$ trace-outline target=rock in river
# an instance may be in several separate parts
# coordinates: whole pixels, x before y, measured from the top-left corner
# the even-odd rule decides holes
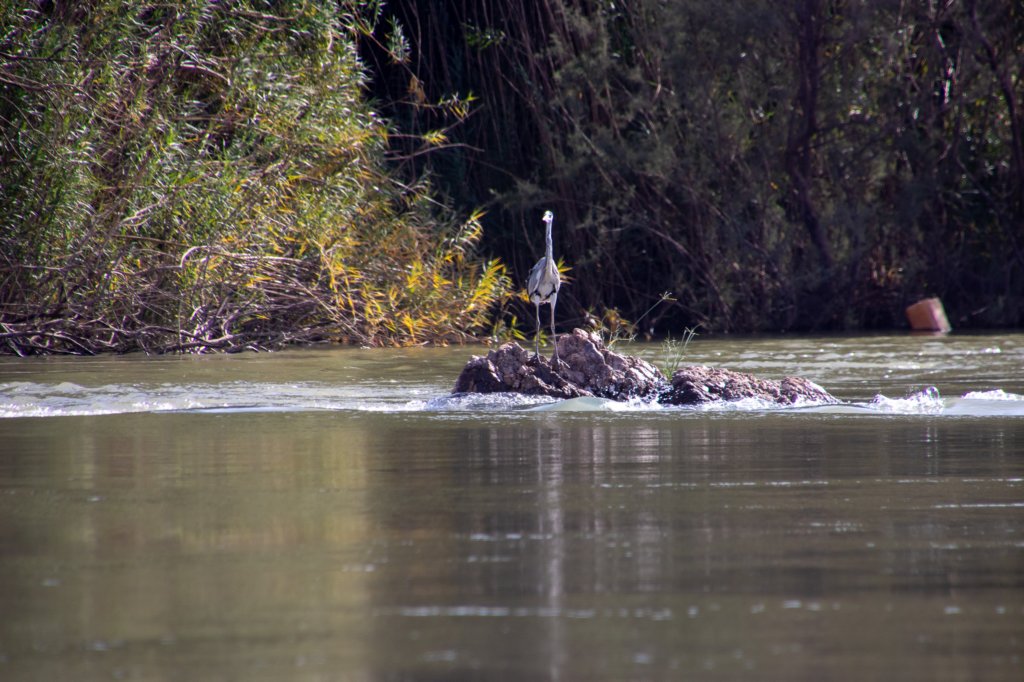
[[[696,366],[680,368],[673,373],[671,388],[658,400],[666,404],[681,405],[703,403],[721,400],[732,401],[751,397],[790,406],[799,402],[810,402],[818,404],[832,404],[840,402],[825,390],[813,382],[801,377],[786,376],[780,381],[759,378],[749,374],[729,370]]]
[[[653,400],[670,405],[687,405],[714,401],[754,398],[786,405],[799,402],[834,403],[839,402],[826,391],[809,380],[798,377],[786,377],[778,382],[728,370],[703,367],[687,367],[676,371],[670,381],[652,364],[640,358],[616,353],[607,348],[596,333],[575,329],[572,333],[559,336],[557,342],[560,361],[556,363],[544,357],[537,357],[514,342],[504,344],[483,356],[473,356],[459,375],[453,393],[472,393],[509,392],[566,399],[578,397],[593,396],[619,401],[632,399]]]

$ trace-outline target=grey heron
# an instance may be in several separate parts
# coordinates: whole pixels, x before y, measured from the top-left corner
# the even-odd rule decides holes
[[[560,278],[558,269],[553,256],[552,229],[553,214],[549,209],[543,216],[543,220],[546,224],[546,245],[545,256],[536,263],[531,270],[528,279],[527,290],[530,300],[534,303],[536,321],[535,350],[539,357],[540,305],[546,303],[550,305],[551,317],[551,335],[554,346],[554,361],[558,361],[557,343],[555,345],[555,311],[557,296],[560,286]]]

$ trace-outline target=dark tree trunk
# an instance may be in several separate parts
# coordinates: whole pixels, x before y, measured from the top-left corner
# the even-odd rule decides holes
[[[822,38],[822,10],[820,0],[804,0],[797,5],[794,30],[797,42],[797,90],[791,115],[785,160],[786,169],[791,184],[788,202],[789,219],[802,223],[818,253],[820,261],[827,278],[833,267],[833,260],[827,236],[818,216],[812,196],[812,185],[814,169],[814,137],[818,131],[817,112],[821,73],[818,54]]]
[[[984,51],[984,58],[994,77],[1005,102],[1011,135],[1010,144],[1012,156],[1013,180],[1013,216],[1018,225],[1024,224],[1024,117],[1013,81],[1012,71],[1014,60],[1001,55],[992,41],[985,33],[979,22],[975,0],[970,0],[967,5],[973,29]],[[1024,67],[1018,77],[1024,79]]]

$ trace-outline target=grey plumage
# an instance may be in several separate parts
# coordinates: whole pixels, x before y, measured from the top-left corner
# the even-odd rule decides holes
[[[552,228],[553,214],[550,210],[545,212],[543,220],[546,224],[546,245],[545,256],[538,261],[531,270],[528,278],[527,291],[530,299],[535,305],[536,326],[535,345],[536,353],[539,357],[539,342],[540,320],[539,313],[540,305],[546,303],[550,305],[551,313],[551,335],[554,346],[554,360],[558,361],[557,345],[555,341],[555,311],[558,292],[561,284],[558,269],[553,256]]]

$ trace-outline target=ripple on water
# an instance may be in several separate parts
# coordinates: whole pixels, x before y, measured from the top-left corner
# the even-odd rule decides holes
[[[694,406],[668,407],[652,402],[636,401],[618,402],[597,398],[579,398],[567,400],[507,393],[483,394],[449,394],[444,386],[429,383],[407,386],[391,383],[364,382],[341,386],[328,382],[264,383],[241,381],[206,383],[110,384],[86,387],[73,382],[40,383],[19,381],[0,384],[0,417],[45,417],[204,410],[213,411],[306,411],[327,410],[384,413],[406,412],[511,415],[525,411],[585,413],[658,414],[666,417],[708,414],[821,414],[839,416],[874,415],[976,417],[1024,416],[1024,396],[998,389],[968,391],[959,398],[943,398],[933,385],[898,399],[879,394],[868,401],[828,405],[807,403],[787,407],[756,399],[713,402]]]

